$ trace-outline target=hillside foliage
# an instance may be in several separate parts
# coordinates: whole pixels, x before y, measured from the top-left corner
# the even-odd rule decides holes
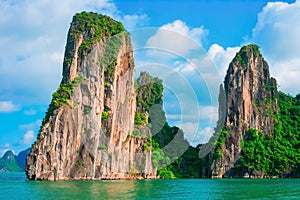
[[[242,149],[240,162],[237,164],[236,169],[241,170],[249,169],[251,173],[259,171],[263,172],[267,176],[300,176],[300,93],[295,97],[279,92],[278,95],[278,103],[279,109],[277,117],[275,130],[273,134],[267,134],[265,135],[260,131],[250,128],[242,142]]]

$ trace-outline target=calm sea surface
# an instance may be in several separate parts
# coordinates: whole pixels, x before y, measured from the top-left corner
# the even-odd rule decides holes
[[[73,181],[45,182],[27,181],[24,173],[0,173],[0,199],[14,200],[15,199],[32,199],[36,200],[41,199],[62,199],[66,200],[83,199],[300,199],[300,179],[223,179],[219,180],[211,179],[182,179],[162,180],[122,181]]]

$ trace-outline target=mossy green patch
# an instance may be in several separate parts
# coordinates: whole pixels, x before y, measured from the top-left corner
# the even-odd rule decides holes
[[[52,100],[49,106],[44,119],[43,118],[42,126],[46,124],[49,120],[50,116],[52,115],[55,110],[64,105],[68,103],[70,99],[73,94],[73,89],[78,86],[80,82],[81,82],[86,79],[85,78],[78,76],[71,82],[64,83],[60,84],[59,88],[54,92],[52,96]]]

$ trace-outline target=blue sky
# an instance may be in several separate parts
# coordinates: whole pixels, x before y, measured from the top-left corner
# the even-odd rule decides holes
[[[245,0],[211,1],[207,0],[181,1],[121,1],[90,0],[82,1],[67,0],[63,1],[57,0],[50,1],[44,0],[0,0],[0,156],[6,149],[12,149],[17,152],[28,147],[34,142],[42,119],[54,92],[59,84],[62,72],[62,62],[67,33],[73,14],[82,11],[94,11],[111,16],[115,19],[123,22],[127,30],[132,34],[135,53],[137,73],[145,69],[150,69],[151,73],[164,78],[165,86],[165,107],[169,122],[173,125],[180,125],[185,132],[187,138],[195,144],[205,140],[211,134],[217,115],[217,106],[214,100],[216,95],[215,89],[222,80],[229,62],[242,45],[250,43],[258,44],[270,66],[271,75],[277,78],[280,90],[294,95],[300,92],[298,88],[300,73],[300,1],[290,1],[270,2],[262,0]],[[173,54],[160,51],[149,51],[144,48],[149,47],[159,49],[172,50]]]

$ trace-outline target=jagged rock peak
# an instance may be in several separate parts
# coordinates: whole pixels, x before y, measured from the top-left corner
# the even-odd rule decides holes
[[[226,96],[227,108],[226,127],[244,127],[244,129],[253,128],[264,131],[264,133],[272,133],[274,126],[270,114],[265,113],[268,109],[272,114],[276,114],[277,109],[276,104],[277,103],[270,105],[272,100],[276,101],[277,93],[277,87],[276,80],[270,77],[269,66],[262,56],[257,45],[248,45],[241,48],[241,49],[230,64],[225,79],[224,84]]]
[[[212,177],[225,177],[238,176],[233,170],[236,163],[239,160],[242,146],[241,141],[244,137],[246,132],[251,128],[262,131],[266,134],[272,134],[274,130],[274,126],[277,110],[277,89],[276,80],[270,77],[269,66],[262,56],[257,45],[249,45],[242,47],[230,64],[224,81],[225,97],[225,103],[221,104],[226,107],[220,110],[225,111],[224,129],[220,136],[223,140],[221,145],[214,151],[220,153],[220,156],[215,156],[212,165]]]
[[[156,173],[152,170],[151,149],[142,149],[146,141],[139,137],[131,137],[135,130],[136,97],[134,83],[134,68],[132,47],[129,36],[122,24],[106,16],[93,13],[83,12],[74,16],[68,35],[63,66],[63,76],[61,84],[54,94],[48,110],[44,119],[36,141],[32,146],[30,153],[27,158],[26,173],[29,180],[52,180],[85,179],[97,180],[104,179],[126,179],[155,177]],[[144,131],[151,135],[150,131]]]

